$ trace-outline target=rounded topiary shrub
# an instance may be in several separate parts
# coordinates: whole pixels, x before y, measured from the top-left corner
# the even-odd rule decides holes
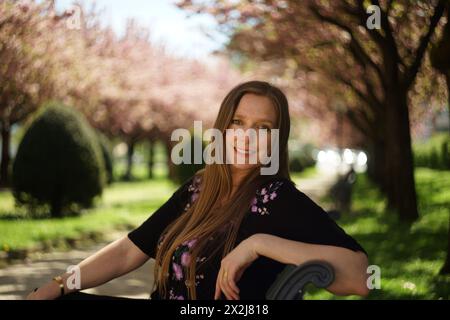
[[[106,182],[110,185],[113,181],[113,157],[111,147],[111,143],[107,137],[103,134],[99,132],[97,133],[101,150],[103,158],[104,166],[105,166]]]
[[[73,109],[56,103],[52,103],[43,108],[26,132],[19,146],[13,166],[13,193],[18,206],[25,206],[31,215],[41,214],[43,211],[53,217],[61,217],[68,214],[78,213],[80,208],[86,208],[91,206],[95,197],[101,195],[104,182],[104,165],[100,145],[94,132],[83,117]]]

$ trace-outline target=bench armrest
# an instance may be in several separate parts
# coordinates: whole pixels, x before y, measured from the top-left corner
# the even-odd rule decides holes
[[[312,261],[297,266],[295,265],[287,265],[284,269],[278,276],[266,294],[266,299],[271,300],[301,300],[303,297],[305,287],[309,282],[319,288],[327,288],[334,280],[334,270],[331,265],[323,261]]]

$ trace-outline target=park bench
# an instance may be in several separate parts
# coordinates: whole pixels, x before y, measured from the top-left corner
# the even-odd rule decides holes
[[[328,263],[321,261],[312,261],[297,266],[295,265],[287,265],[279,275],[266,293],[266,299],[271,300],[302,300],[305,292],[305,288],[308,284],[312,284],[318,288],[327,288],[334,280],[334,269]]]

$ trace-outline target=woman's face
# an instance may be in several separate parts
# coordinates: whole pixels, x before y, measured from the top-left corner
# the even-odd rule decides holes
[[[271,137],[270,130],[275,128],[278,120],[276,109],[269,97],[247,93],[242,97],[233,117],[228,129],[241,129],[245,131],[249,129],[254,129],[256,134],[256,140],[252,144],[248,135],[231,135],[230,139],[226,139],[226,150],[228,159],[234,159],[231,164],[233,170],[250,170],[260,165],[259,160],[261,155],[270,155],[271,141]],[[262,129],[266,130],[267,134],[265,138],[259,134]],[[256,158],[257,162],[252,161]]]

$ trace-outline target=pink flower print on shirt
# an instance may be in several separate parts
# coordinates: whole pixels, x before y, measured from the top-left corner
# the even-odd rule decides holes
[[[268,203],[276,198],[278,189],[282,186],[283,182],[281,181],[277,181],[270,184],[270,185],[259,190],[257,190],[256,194],[251,203],[250,210],[253,213],[257,213],[260,215],[266,215],[270,214],[266,206]]]

